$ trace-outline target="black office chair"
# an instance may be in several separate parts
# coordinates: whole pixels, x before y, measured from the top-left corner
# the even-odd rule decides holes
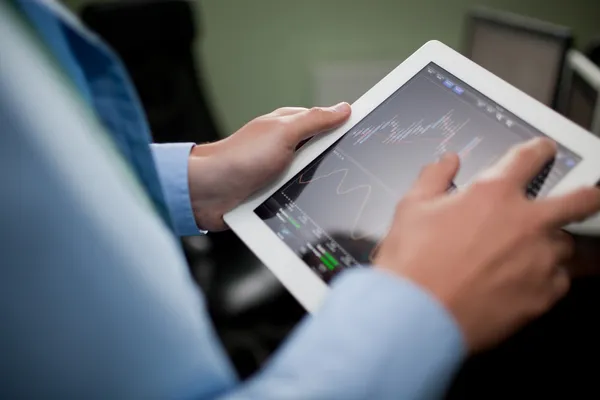
[[[180,0],[151,0],[145,1],[120,1],[92,3],[83,8],[81,14],[82,20],[102,37],[121,57],[133,80],[148,117],[155,142],[208,142],[218,140],[221,136],[202,82],[202,72],[194,56],[193,48],[197,44],[199,12],[198,3]],[[206,295],[213,319],[242,376],[250,375],[280,342],[303,314],[303,310],[291,297],[278,281],[231,231],[206,236],[183,238],[183,245],[192,273]]]

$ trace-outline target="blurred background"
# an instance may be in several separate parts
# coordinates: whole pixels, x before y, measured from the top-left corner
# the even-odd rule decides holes
[[[194,2],[194,21],[200,29],[192,50],[203,68],[203,79],[212,102],[215,114],[221,124],[222,134],[229,134],[251,119],[283,105],[309,106],[340,97],[338,93],[322,94],[323,90],[318,87],[320,73],[328,74],[327,66],[343,64],[346,69],[360,69],[367,81],[361,83],[349,82],[352,87],[358,86],[358,91],[348,90],[348,95],[354,97],[360,95],[387,72],[428,40],[437,39],[459,50],[465,39],[467,13],[475,6],[485,6],[529,16],[570,27],[577,39],[576,47],[583,47],[599,33],[598,15],[600,2],[593,0],[421,0],[417,1],[403,0],[302,0],[202,0]],[[77,10],[95,1],[85,0],[65,0],[66,4]],[[166,24],[153,27],[157,31],[166,31],[170,27]],[[130,28],[135,29],[135,21],[130,21]]]
[[[399,0],[205,0],[197,1],[163,0],[107,1],[63,0],[75,12],[122,56],[139,92],[157,142],[192,141],[199,143],[217,140],[232,133],[249,120],[283,106],[328,105],[342,100],[352,102],[429,39],[440,40],[590,131],[600,135],[600,67],[600,0],[421,0],[417,1]],[[600,330],[595,320],[600,286],[596,280],[577,281],[571,294],[548,315],[535,322],[494,351],[467,360],[454,384],[448,398],[491,398],[564,393],[567,398],[600,398],[600,390],[594,378],[599,368],[586,366],[598,359]],[[241,377],[248,377],[262,365],[304,315],[303,310],[269,272],[230,231],[182,240],[192,273],[205,292],[217,329]]]

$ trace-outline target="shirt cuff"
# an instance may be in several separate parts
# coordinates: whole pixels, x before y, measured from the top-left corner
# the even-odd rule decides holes
[[[150,144],[160,182],[175,232],[178,236],[190,236],[202,234],[206,232],[199,229],[195,221],[192,208],[189,190],[188,173],[188,163],[190,152],[195,143],[170,143],[166,144]]]

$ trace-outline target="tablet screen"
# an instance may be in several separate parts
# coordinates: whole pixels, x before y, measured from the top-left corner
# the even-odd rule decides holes
[[[513,145],[543,134],[432,62],[399,89],[257,208],[255,212],[311,269],[327,282],[344,268],[371,265],[379,242],[386,233],[392,220],[396,203],[411,187],[423,166],[434,161],[447,151],[459,154],[462,165],[454,183],[458,188],[469,183],[478,173],[498,160]],[[561,180],[582,158],[559,144],[559,153],[539,195],[543,195]]]

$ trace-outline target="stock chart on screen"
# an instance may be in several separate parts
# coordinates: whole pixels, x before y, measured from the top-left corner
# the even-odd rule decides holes
[[[389,228],[397,201],[410,189],[423,166],[436,160],[446,152],[458,153],[462,165],[454,183],[456,188],[466,185],[482,170],[495,162],[511,147],[525,140],[543,134],[434,64],[430,64],[374,110],[255,210],[256,214],[311,268],[327,282],[344,268],[366,266],[372,263],[378,244]],[[558,182],[581,158],[562,147],[543,188],[546,191]]]

